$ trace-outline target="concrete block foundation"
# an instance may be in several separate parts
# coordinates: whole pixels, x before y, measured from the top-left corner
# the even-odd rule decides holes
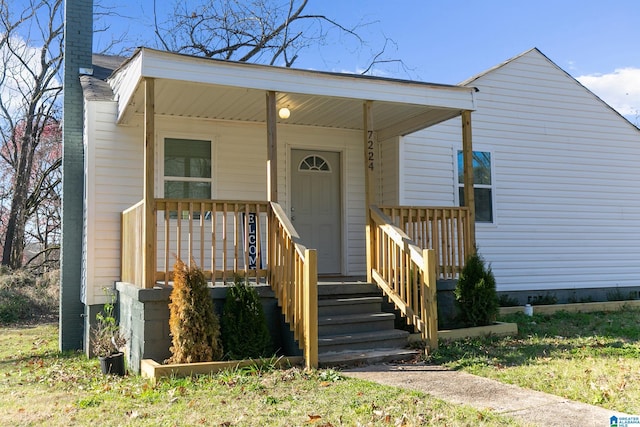
[[[146,359],[152,359],[158,362],[162,362],[171,356],[169,349],[171,345],[171,340],[169,328],[169,299],[172,287],[158,287],[151,289],[142,289],[134,285],[123,282],[117,282],[115,287],[118,292],[118,300],[120,328],[127,339],[127,358],[129,370],[136,373],[140,373],[141,360]],[[268,285],[259,285],[254,287],[260,297],[271,336],[275,354],[290,356],[301,356],[302,352],[293,338],[293,334],[284,319],[273,292]],[[215,286],[208,289],[213,302],[216,313],[221,317],[228,286]]]

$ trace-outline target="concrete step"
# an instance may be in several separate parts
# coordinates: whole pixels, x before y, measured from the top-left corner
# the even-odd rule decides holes
[[[366,296],[362,297],[339,298],[333,299],[323,299],[318,301],[318,314],[320,317],[338,315],[378,312],[380,311],[383,298],[378,296]]]
[[[409,361],[418,359],[421,355],[420,350],[406,349],[384,349],[382,350],[371,350],[351,351],[324,353],[319,355],[319,367],[323,368],[330,367],[349,367],[374,364]]]
[[[334,352],[370,350],[393,349],[406,348],[409,332],[395,329],[388,330],[343,334],[320,336],[318,337],[319,354]]]
[[[378,312],[359,313],[353,314],[334,315],[318,317],[318,335],[322,337],[330,335],[343,335],[364,332],[394,330],[395,315],[391,313]]]

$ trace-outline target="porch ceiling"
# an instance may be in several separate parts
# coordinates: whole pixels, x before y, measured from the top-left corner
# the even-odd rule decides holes
[[[155,113],[160,115],[251,122],[266,122],[266,91],[276,91],[277,108],[286,107],[292,112],[287,120],[277,118],[279,123],[285,124],[363,130],[363,101],[372,100],[374,128],[381,138],[408,134],[460,115],[461,110],[474,110],[473,88],[469,88],[357,76],[315,72],[209,60],[143,49],[112,76],[112,86],[120,101],[119,122],[127,122],[131,116],[144,113],[144,93],[142,79],[146,77],[155,78]]]

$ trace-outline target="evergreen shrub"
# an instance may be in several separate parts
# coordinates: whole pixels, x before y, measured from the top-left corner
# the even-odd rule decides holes
[[[170,298],[170,316],[169,323],[172,340],[172,345],[170,349],[172,355],[166,362],[171,363],[188,363],[221,360],[223,353],[222,345],[220,341],[220,326],[218,317],[215,312],[203,272],[195,265],[188,267],[178,258],[174,270],[174,286]]]
[[[466,326],[484,326],[492,324],[494,322],[499,311],[499,301],[497,295],[495,278],[490,267],[486,267],[483,258],[476,252],[469,257],[461,273],[454,291],[456,302],[458,309],[458,320]]]
[[[228,289],[222,315],[222,341],[228,358],[232,360],[267,357],[273,355],[271,338],[262,305],[259,296],[254,288],[248,284],[246,280],[236,277],[233,286]]]

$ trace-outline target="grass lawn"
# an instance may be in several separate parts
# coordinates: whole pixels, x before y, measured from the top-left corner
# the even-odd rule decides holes
[[[38,425],[181,426],[203,425],[216,426],[418,426],[493,426],[520,425],[512,419],[463,406],[446,403],[423,394],[344,377],[334,370],[320,370],[307,373],[299,369],[277,370],[252,368],[187,379],[162,379],[155,385],[137,375],[120,378],[100,375],[98,359],[89,360],[82,354],[61,354],[57,352],[57,325],[48,324],[28,327],[0,327],[0,426]]]
[[[518,323],[519,333],[517,337],[489,337],[442,343],[438,351],[431,355],[430,361],[452,368],[568,398],[574,400],[632,414],[640,414],[640,310],[624,310],[612,313],[571,313],[561,312],[551,315],[535,315],[529,318],[521,314],[506,316],[498,320]]]

